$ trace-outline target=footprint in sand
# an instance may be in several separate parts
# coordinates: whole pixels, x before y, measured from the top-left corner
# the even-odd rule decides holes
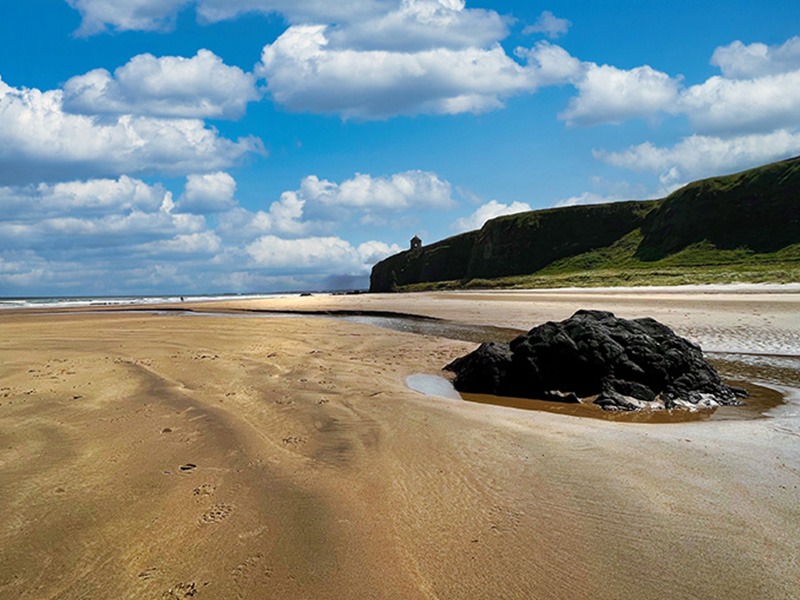
[[[519,528],[524,512],[509,508],[495,505],[489,509],[490,523],[490,530],[494,533],[501,533],[509,531],[515,531]]]
[[[193,490],[193,496],[209,496],[213,494],[216,490],[216,486],[209,484],[203,484]]]
[[[303,444],[307,442],[306,438],[298,436],[290,436],[282,439],[283,443],[287,445],[296,445]]]
[[[153,579],[158,575],[159,569],[156,567],[153,567],[146,569],[138,574],[138,578],[142,580],[149,580]]]
[[[171,600],[178,600],[195,597],[201,588],[208,585],[208,582],[203,583],[202,586],[197,584],[196,582],[190,582],[188,583],[179,583],[173,586],[162,594],[162,599]]]
[[[257,554],[250,557],[236,567],[233,572],[233,578],[236,589],[236,599],[240,600],[244,598],[244,590],[255,581],[261,580],[262,582],[272,578],[274,572],[272,567],[260,564],[264,558],[262,554]]]
[[[200,525],[211,524],[217,524],[228,518],[233,511],[233,506],[226,504],[216,504],[200,518]]]

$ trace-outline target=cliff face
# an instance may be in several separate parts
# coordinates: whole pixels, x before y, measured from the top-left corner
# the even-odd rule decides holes
[[[689,184],[665,198],[651,215],[643,229],[644,237],[636,256],[644,260],[657,260],[699,242],[707,241],[719,249],[745,248],[760,253],[773,252],[800,241],[800,157],[727,176],[711,178]]]
[[[462,279],[490,278],[532,273],[557,260],[610,244],[643,224],[645,215],[656,206],[653,201],[625,202],[601,205],[579,206],[542,210],[501,217],[488,222],[479,231]]]
[[[405,285],[442,281],[463,281],[532,274],[557,261],[611,246],[635,230],[642,235],[634,256],[637,261],[657,261],[700,242],[707,242],[713,250],[741,249],[758,253],[770,253],[800,242],[800,161],[799,157],[733,175],[713,178],[689,184],[662,200],[621,202],[602,205],[568,207],[535,211],[502,217],[487,222],[482,229],[455,236],[427,246],[395,255],[375,265],[372,272],[370,290],[374,292],[392,291]]]
[[[643,201],[550,209],[497,218],[486,223],[481,230],[464,233],[421,248],[406,251],[388,258],[376,265],[372,270],[370,290],[374,292],[392,291],[397,287],[416,283],[498,277],[533,272],[556,260],[609,244],[641,225],[645,214],[656,205],[651,201]]]
[[[479,232],[473,231],[446,239],[418,249],[409,250],[387,258],[373,267],[370,280],[370,291],[377,292],[394,291],[396,287],[415,283],[454,280],[463,279],[470,256]]]

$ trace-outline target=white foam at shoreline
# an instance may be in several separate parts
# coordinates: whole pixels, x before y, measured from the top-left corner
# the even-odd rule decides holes
[[[285,298],[295,296],[299,293],[232,295],[186,296],[110,297],[82,297],[63,298],[53,297],[0,299],[0,310],[19,309],[48,308],[101,307],[114,306],[130,306],[189,303],[232,300],[252,300],[274,298]]]

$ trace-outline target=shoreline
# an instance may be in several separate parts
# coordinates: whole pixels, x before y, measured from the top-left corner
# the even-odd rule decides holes
[[[0,316],[8,311],[51,309],[60,310],[94,308],[101,310],[121,309],[127,307],[176,306],[258,300],[272,300],[302,297],[393,296],[407,296],[431,294],[480,295],[484,294],[501,295],[535,294],[543,296],[565,294],[609,295],[686,294],[800,294],[800,282],[794,283],[747,283],[656,286],[576,287],[519,289],[515,288],[447,290],[437,291],[416,291],[393,293],[375,293],[364,290],[342,291],[281,292],[256,294],[178,295],[84,297],[78,296],[0,297]],[[40,305],[12,306],[12,302],[26,302],[46,299]]]
[[[68,310],[46,314],[0,312],[0,451],[0,507],[8,517],[0,526],[0,594],[27,599],[168,597],[192,589],[198,598],[289,596],[324,598],[616,598],[711,597],[785,599],[800,593],[796,524],[800,518],[800,405],[794,396],[767,419],[709,421],[643,426],[430,397],[407,388],[405,378],[416,373],[437,374],[442,365],[474,348],[474,343],[382,329],[356,322],[302,316],[261,318]],[[753,347],[785,346],[795,357],[799,295],[710,295],[700,302],[691,294],[665,298],[591,298],[625,317],[654,312],[670,325],[731,346],[746,341]],[[402,311],[489,325],[558,319],[588,299],[582,294],[545,298],[482,292],[484,298],[447,292],[440,294],[329,296],[207,303],[205,308]]]

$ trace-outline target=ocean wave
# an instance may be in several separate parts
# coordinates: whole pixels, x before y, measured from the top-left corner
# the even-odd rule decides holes
[[[235,295],[231,294],[213,295],[160,296],[102,297],[43,297],[21,298],[6,298],[0,299],[0,310],[17,309],[26,309],[88,307],[131,306],[199,302],[229,300],[243,300],[288,297],[298,295],[291,293],[276,293],[272,294],[251,294]]]

